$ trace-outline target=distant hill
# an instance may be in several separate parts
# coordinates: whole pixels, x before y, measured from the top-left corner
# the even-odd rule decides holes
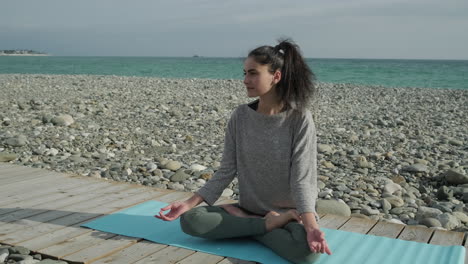
[[[0,50],[0,56],[3,55],[39,55],[45,56],[49,54],[32,50]]]

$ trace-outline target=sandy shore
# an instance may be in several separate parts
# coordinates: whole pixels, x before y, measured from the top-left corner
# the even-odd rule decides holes
[[[79,174],[178,190],[195,191],[207,181],[218,168],[222,152],[225,126],[232,110],[238,105],[253,100],[246,97],[242,82],[238,80],[165,79],[134,77],[100,76],[4,75],[0,75],[0,161]],[[467,229],[468,209],[464,203],[468,201],[468,90],[450,90],[407,88],[396,88],[320,83],[320,93],[316,120],[319,144],[319,199],[339,203],[327,205],[359,216],[408,224],[420,224],[437,228],[463,231]],[[225,191],[223,195],[237,197],[237,185],[235,180]]]

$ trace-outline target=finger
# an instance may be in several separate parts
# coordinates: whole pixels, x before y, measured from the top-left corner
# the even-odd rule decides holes
[[[317,252],[317,248],[315,243],[309,243],[309,246],[312,252],[315,253]]]
[[[325,247],[325,252],[329,255],[333,254],[332,253],[328,246]]]
[[[320,251],[322,254],[325,253],[325,249],[324,245],[321,244],[320,247]]]
[[[320,237],[323,241],[325,238],[325,233],[323,232],[321,232]]]
[[[316,253],[316,249],[315,246],[310,245],[310,248],[311,252]]]
[[[317,251],[318,252],[322,253],[322,248],[320,243],[318,243],[316,247]]]
[[[168,207],[161,208],[160,211],[166,211],[171,209],[171,208],[167,206]]]

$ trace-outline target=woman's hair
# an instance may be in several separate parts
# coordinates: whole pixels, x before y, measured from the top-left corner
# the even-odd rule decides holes
[[[300,48],[290,39],[281,39],[277,41],[280,43],[274,47],[270,46],[261,46],[251,51],[247,56],[254,59],[257,63],[269,66],[269,70],[272,74],[277,70],[281,70],[281,80],[276,86],[276,91],[280,98],[286,105],[287,108],[294,108],[302,111],[314,97],[316,92],[315,80],[315,76],[306,63],[300,52]]]

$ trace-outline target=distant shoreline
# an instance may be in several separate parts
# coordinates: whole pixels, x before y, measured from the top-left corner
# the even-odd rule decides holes
[[[0,56],[51,56],[48,54],[0,54]]]

